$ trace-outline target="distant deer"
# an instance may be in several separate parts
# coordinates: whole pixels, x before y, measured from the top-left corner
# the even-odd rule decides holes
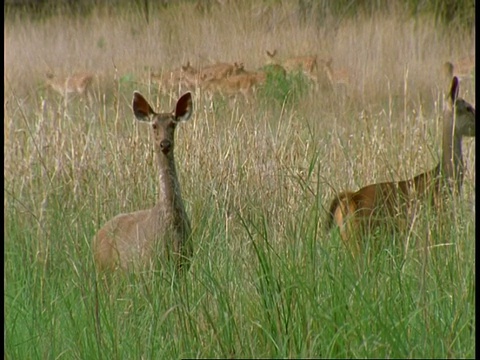
[[[199,71],[191,65],[189,60],[186,65],[182,65],[182,66],[176,69],[170,71],[166,71],[160,74],[152,73],[150,74],[151,80],[159,84],[161,89],[165,94],[173,89],[195,87],[199,80]]]
[[[440,85],[441,89],[445,89],[447,84],[451,81],[452,77],[455,76],[459,79],[460,83],[474,85],[475,69],[475,60],[474,56],[464,57],[465,58],[460,59],[454,63],[448,61],[443,64],[443,77],[440,77],[441,81]],[[445,102],[447,96],[444,91],[441,91],[443,98],[441,99]],[[467,85],[467,93],[469,88]]]
[[[320,61],[323,70],[331,86],[334,90],[337,93],[345,95],[348,93],[348,89],[350,86],[351,78],[350,74],[348,70],[344,68],[333,68],[333,58],[328,58],[330,59]]]
[[[445,75],[449,77],[456,76],[461,80],[472,79],[475,71],[475,58],[471,56],[470,57],[466,57],[459,60],[455,63],[455,65],[451,62],[447,61],[444,66]]]
[[[220,93],[227,96],[231,96],[240,93],[242,94],[247,102],[250,100],[257,86],[264,84],[266,80],[266,73],[261,71],[257,72],[247,72],[240,74],[230,76],[226,78],[205,80],[202,84],[205,92],[209,93],[211,97],[215,93]]]
[[[118,215],[109,221],[98,231],[93,241],[93,249],[95,261],[98,269],[114,269],[118,267],[126,269],[140,265],[145,265],[156,259],[163,261],[172,260],[179,269],[188,269],[193,250],[191,240],[191,225],[185,210],[181,194],[180,185],[178,180],[174,155],[174,137],[177,124],[181,121],[187,121],[192,113],[192,98],[189,92],[180,97],[173,112],[169,113],[156,113],[142,95],[135,91],[133,95],[133,113],[139,121],[148,121],[151,125],[154,144],[154,149],[159,169],[160,194],[157,204],[151,209]]]
[[[306,76],[310,79],[315,82],[317,81],[317,74],[318,70],[317,57],[316,55],[312,56],[301,56],[289,58],[282,61],[281,65],[287,72],[292,73],[290,72],[300,71]],[[274,61],[277,53],[276,49],[271,52],[266,50],[267,57],[269,58],[267,63],[268,65],[275,64],[280,65]]]
[[[66,103],[71,95],[79,95],[85,98],[85,95],[90,102],[92,100],[91,87],[94,77],[92,73],[87,72],[83,72],[75,73],[69,76],[65,77],[57,77],[52,73],[48,72],[46,75],[46,84],[62,96],[65,100]]]
[[[417,199],[431,200],[436,208],[440,207],[444,190],[448,188],[449,192],[458,193],[461,189],[464,176],[464,166],[462,154],[462,140],[464,136],[475,137],[475,111],[474,107],[458,96],[459,88],[459,80],[454,76],[451,86],[449,105],[444,114],[443,131],[443,153],[439,164],[431,170],[416,176],[412,179],[398,182],[388,182],[372,184],[362,188],[356,192],[343,192],[334,198],[330,206],[327,225],[329,229],[335,224],[339,227],[342,239],[348,247],[353,246],[355,253],[360,250],[359,236],[365,231],[371,230],[382,223],[382,219],[394,217],[409,210]]]
[[[204,67],[200,70],[200,78],[202,81],[219,80],[235,75],[239,75],[240,74],[245,73],[244,64],[235,62],[233,63],[218,63],[214,64]]]

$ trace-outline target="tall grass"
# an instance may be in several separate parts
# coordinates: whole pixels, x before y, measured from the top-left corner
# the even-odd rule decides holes
[[[454,201],[448,218],[427,208],[418,213],[406,230],[392,233],[385,228],[365,239],[364,257],[353,260],[335,231],[326,234],[323,226],[329,202],[336,190],[359,187],[375,181],[401,180],[435,166],[440,156],[442,88],[438,71],[446,60],[454,61],[474,51],[475,28],[454,32],[437,24],[433,18],[379,13],[341,19],[328,15],[320,26],[315,19],[302,19],[292,1],[270,3],[240,2],[200,11],[192,1],[151,10],[148,24],[141,9],[96,8],[86,18],[51,16],[43,20],[5,19],[4,172],[4,236],[5,358],[90,358],[289,357],[475,357],[475,300],[474,141],[465,141],[464,150],[467,169],[462,196]],[[195,91],[193,120],[177,128],[176,155],[182,192],[192,221],[195,251],[190,272],[181,278],[151,270],[104,278],[95,274],[90,241],[102,224],[116,214],[152,207],[158,195],[158,178],[148,126],[136,122],[131,109],[132,91],[138,88],[160,111],[170,111],[180,91],[163,94],[147,78],[151,70],[169,70],[189,60],[196,65],[217,61],[243,61],[250,70],[265,65],[265,49],[277,48],[281,57],[310,54],[334,57],[334,66],[347,67],[355,75],[344,100],[324,86],[317,89],[297,74],[284,78],[271,77],[252,103],[239,99],[212,107],[200,91]],[[42,84],[47,69],[63,75],[82,69],[96,73],[93,104],[76,97],[66,103]],[[460,95],[473,102],[475,85],[462,81]]]

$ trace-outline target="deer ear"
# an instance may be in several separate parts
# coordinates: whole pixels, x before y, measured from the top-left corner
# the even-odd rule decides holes
[[[191,66],[190,61],[187,61],[186,65],[182,65],[182,70],[184,71],[188,70]]]
[[[453,104],[457,98],[459,93],[459,82],[457,77],[455,76],[454,75],[452,82],[450,93],[450,95],[452,103]]]
[[[187,121],[190,117],[193,111],[192,97],[190,92],[187,92],[187,93],[180,97],[180,98],[177,102],[175,110],[174,115],[176,121]]]
[[[147,101],[138,91],[134,91],[133,98],[133,102],[132,106],[135,117],[140,121],[148,121],[150,120],[150,116],[155,114],[155,113],[152,108]]]
[[[277,51],[277,49],[274,49],[274,50],[270,52],[269,50],[266,50],[267,55],[270,57],[274,57],[276,55]]]

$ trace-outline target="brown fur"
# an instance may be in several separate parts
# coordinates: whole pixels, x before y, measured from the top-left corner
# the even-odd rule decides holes
[[[317,74],[318,70],[317,55],[311,56],[301,56],[289,58],[282,61],[280,65],[289,73],[297,71],[301,71],[309,78],[314,81],[318,80],[317,79]],[[266,53],[268,57],[268,64],[277,64],[275,60],[276,55],[277,51],[270,52],[266,49]]]
[[[163,92],[167,92],[173,89],[178,89],[191,88],[196,86],[199,80],[199,74],[198,70],[191,65],[189,61],[187,64],[180,67],[171,71],[168,71],[162,74],[151,73],[151,80],[159,84]]]
[[[471,56],[460,59],[453,63],[449,61],[445,62],[443,65],[441,80],[440,85],[442,89],[447,87],[453,76],[458,77],[461,82],[471,82],[474,80],[475,66],[475,60],[474,56]],[[443,100],[445,100],[446,94],[442,91],[444,97]]]
[[[204,82],[204,90],[211,94],[216,93],[220,93],[228,96],[240,93],[244,95],[246,99],[250,98],[255,90],[256,86],[264,83],[266,79],[266,74],[263,72],[251,72],[232,76],[222,79],[213,79]]]
[[[360,239],[365,232],[371,230],[388,219],[400,220],[400,216],[407,216],[412,211],[417,200],[429,200],[437,208],[441,206],[441,189],[446,188],[454,192],[460,191],[463,180],[463,165],[461,147],[462,136],[475,136],[475,109],[464,100],[458,97],[458,79],[454,77],[450,93],[450,108],[446,111],[444,122],[443,154],[442,161],[433,169],[408,180],[397,182],[387,182],[368,185],[355,192],[342,192],[333,199],[330,205],[326,228],[330,229],[334,224],[339,227],[341,236],[344,242],[358,251]]]
[[[77,95],[91,97],[90,90],[94,77],[93,73],[85,72],[79,72],[66,77],[60,77],[56,76],[52,73],[46,73],[46,84],[66,99],[71,95]]]
[[[93,240],[93,249],[96,266],[100,270],[112,270],[118,267],[128,269],[132,267],[143,266],[158,258],[163,262],[168,259],[173,260],[178,268],[188,268],[188,262],[193,252],[191,241],[191,225],[184,208],[180,187],[177,177],[174,156],[174,133],[178,122],[188,120],[192,112],[192,101],[190,92],[184,95],[177,101],[176,109],[170,113],[155,113],[149,104],[140,93],[134,91],[133,111],[138,120],[147,121],[151,124],[155,150],[159,171],[160,194],[157,204],[151,209],[118,215],[109,221],[98,231]]]
[[[200,72],[200,80],[204,81],[217,80],[223,79],[231,76],[240,74],[245,72],[243,63],[233,62],[235,63],[218,63],[202,68]]]
[[[346,88],[350,87],[351,77],[350,73],[347,69],[343,68],[333,68],[333,59],[329,58],[328,60],[322,60],[320,61],[322,69],[324,72],[332,88],[336,90],[340,87],[344,87]]]

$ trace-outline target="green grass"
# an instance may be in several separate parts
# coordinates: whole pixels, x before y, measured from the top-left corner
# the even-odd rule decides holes
[[[461,58],[472,46],[475,32],[453,33],[439,29],[428,20],[413,26],[392,16],[362,17],[346,20],[335,32],[327,26],[336,19],[326,18],[326,26],[297,23],[291,17],[292,1],[267,6],[265,22],[253,17],[254,3],[233,9],[212,6],[207,24],[192,2],[161,10],[146,26],[142,14],[116,12],[94,15],[72,23],[53,15],[43,22],[6,20],[5,86],[4,105],[4,242],[5,359],[40,359],[280,358],[473,358],[475,354],[475,298],[474,139],[464,141],[464,158],[467,168],[462,195],[445,215],[423,207],[408,226],[391,233],[386,226],[364,239],[362,255],[353,260],[336,231],[325,233],[326,210],[336,190],[355,189],[373,182],[405,179],[434,167],[441,153],[441,94],[431,69],[449,59]],[[188,58],[195,64],[205,61],[243,60],[249,70],[261,68],[264,49],[278,47],[280,57],[328,52],[339,66],[346,66],[356,74],[347,99],[340,99],[330,90],[314,87],[301,74],[271,75],[252,103],[217,101],[212,111],[202,94],[194,91],[194,116],[177,128],[175,156],[183,195],[193,228],[194,254],[189,272],[179,277],[173,272],[153,269],[104,277],[95,273],[91,245],[92,237],[105,222],[117,214],[153,207],[157,198],[158,178],[148,126],[135,121],[131,108],[132,90],[139,89],[157,111],[171,111],[179,93],[163,94],[143,77],[147,68],[174,68]],[[45,66],[64,73],[84,68],[97,74],[93,104],[74,97],[65,107],[62,99],[41,85]],[[463,81],[459,94],[473,100],[475,87]],[[277,19],[279,23],[274,38],[267,29]],[[177,25],[187,18],[189,31]],[[63,34],[73,40],[63,43]]]
[[[276,106],[284,109],[285,107],[292,108],[296,107],[300,101],[308,92],[314,86],[304,74],[300,72],[292,73],[285,75],[267,66],[262,67],[266,74],[266,82],[258,90],[256,94],[257,99],[267,105]]]
[[[278,231],[273,221],[260,211],[254,211],[247,217],[238,216],[239,228],[231,234],[220,221],[221,212],[207,205],[204,217],[197,220],[195,229],[196,249],[191,271],[179,280],[154,272],[138,273],[113,281],[107,285],[94,274],[87,234],[94,233],[93,225],[71,231],[64,211],[53,214],[50,254],[47,264],[38,260],[35,234],[20,228],[18,223],[7,221],[6,236],[8,240],[5,252],[6,358],[47,358],[61,356],[69,358],[107,358],[258,357],[409,357],[474,357],[474,277],[472,273],[474,238],[463,220],[448,234],[451,244],[424,252],[420,243],[404,254],[391,243],[366,263],[353,261],[335,236],[330,239],[318,234],[317,223],[322,213],[314,207],[292,216],[283,233]],[[91,218],[86,211],[78,215],[77,223],[91,223]]]

